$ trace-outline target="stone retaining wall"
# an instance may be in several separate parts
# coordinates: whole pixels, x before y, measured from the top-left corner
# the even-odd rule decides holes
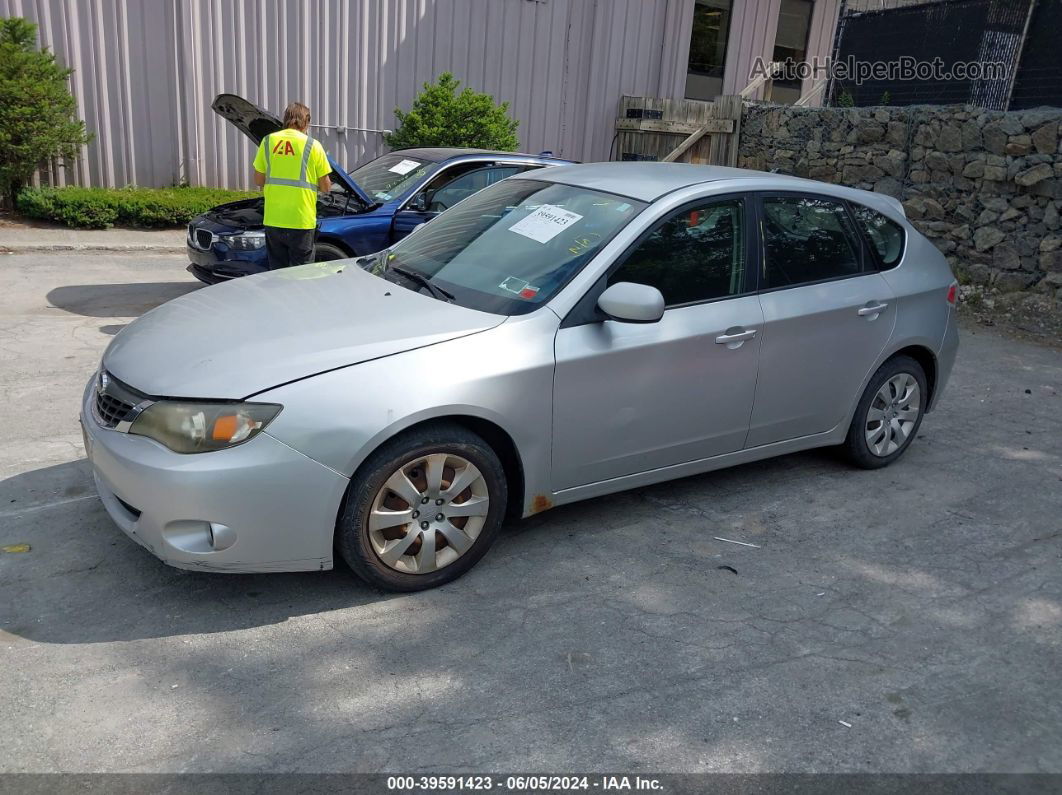
[[[742,124],[739,159],[741,167],[777,171],[889,194],[903,201],[909,219],[944,252],[962,281],[1007,292],[1028,291],[1050,298],[1062,298],[1062,157],[1059,138],[1062,108],[992,113],[970,106],[926,106],[858,108],[802,108],[746,103]]]

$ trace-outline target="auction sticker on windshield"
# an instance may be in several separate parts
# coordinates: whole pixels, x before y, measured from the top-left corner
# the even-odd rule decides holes
[[[543,204],[534,211],[510,227],[509,230],[540,243],[545,243],[552,239],[566,228],[583,218],[583,216],[553,205]]]
[[[539,291],[539,287],[531,285],[527,281],[514,276],[510,276],[497,286],[503,290],[515,294],[522,298],[530,300],[536,296]]]
[[[402,175],[406,175],[421,164],[417,161],[404,159],[387,170]]]

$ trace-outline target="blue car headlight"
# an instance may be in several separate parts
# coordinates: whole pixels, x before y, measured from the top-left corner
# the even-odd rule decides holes
[[[252,231],[222,236],[222,240],[230,245],[230,247],[236,250],[254,250],[262,248],[265,244],[265,233],[262,231]]]

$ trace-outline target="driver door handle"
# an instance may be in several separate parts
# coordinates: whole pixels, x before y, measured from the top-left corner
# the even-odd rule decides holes
[[[879,314],[888,307],[888,303],[883,302],[878,304],[865,306],[858,310],[858,315],[862,317]]]
[[[732,348],[739,347],[745,341],[753,338],[756,334],[758,330],[733,330],[733,334],[729,328],[727,333],[717,336],[715,340],[716,344],[724,344]]]

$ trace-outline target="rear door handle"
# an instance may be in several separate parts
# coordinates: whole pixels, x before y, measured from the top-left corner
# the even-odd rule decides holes
[[[740,330],[734,329],[732,334],[732,330],[728,329],[726,333],[716,337],[715,342],[718,344],[725,344],[729,348],[734,349],[740,346],[745,341],[753,338],[757,332],[755,329],[751,330]]]
[[[858,315],[864,317],[879,314],[888,307],[888,303],[883,302],[875,305],[868,305],[863,307],[858,310]]]

